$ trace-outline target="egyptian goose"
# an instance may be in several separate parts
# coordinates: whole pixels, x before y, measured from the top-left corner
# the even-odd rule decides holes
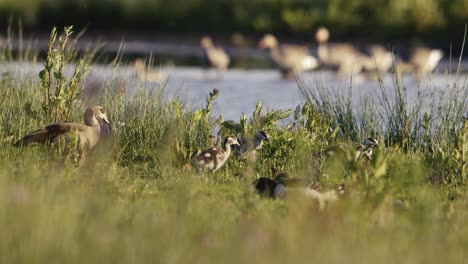
[[[377,148],[379,145],[377,140],[371,137],[365,139],[363,143],[357,146],[354,153],[351,151],[351,147],[347,144],[339,144],[325,149],[321,151],[317,152],[313,154],[314,157],[320,159],[332,156],[339,155],[343,155],[349,156],[350,154],[354,154],[353,159],[356,161],[363,156],[369,160],[371,160],[371,156],[373,152],[373,148]]]
[[[203,51],[202,58],[203,62],[203,66],[205,69],[209,68],[213,68],[217,70],[220,78],[222,78],[222,74],[226,71],[230,63],[230,59],[228,55],[223,48],[215,46],[211,38],[207,36],[201,38],[200,44]]]
[[[436,49],[432,49],[424,47],[417,47],[412,50],[408,61],[401,61],[395,65],[395,69],[397,74],[409,73],[413,73],[418,78],[430,73],[434,70],[439,62],[443,57],[444,54],[442,50]]]
[[[393,64],[393,60],[394,56],[388,49],[383,46],[374,44],[366,47],[364,53],[367,55],[363,57],[362,56],[358,58],[358,62],[362,64],[362,70],[365,72],[376,72],[380,74],[387,72],[390,70]]]
[[[363,61],[367,64],[369,58],[357,50],[353,45],[346,43],[328,43],[330,35],[329,31],[325,27],[321,27],[316,31],[315,38],[318,45],[317,50],[318,59],[320,64],[332,68],[337,69],[339,75],[343,76],[345,75],[358,73],[362,71],[364,66]]]
[[[259,41],[258,45],[260,48],[269,50],[270,58],[276,65],[279,68],[282,75],[282,78],[287,79],[294,77],[295,72],[300,72],[317,68],[319,64],[316,58],[311,55],[309,50],[306,46],[288,45],[280,45],[277,39],[271,34],[267,34]]]
[[[249,160],[255,159],[255,157],[256,151],[261,149],[263,145],[264,141],[270,143],[270,140],[268,136],[263,130],[257,132],[253,138],[249,138],[248,136],[238,136],[237,139],[239,143],[240,147],[238,147],[239,154],[244,158],[251,159]]]
[[[231,153],[231,146],[235,145],[239,146],[237,139],[231,136],[227,136],[224,141],[222,147],[215,146],[205,150],[191,160],[191,163],[200,170],[206,170],[214,172],[223,166],[229,157]]]
[[[62,140],[66,142],[70,141],[70,139],[75,138],[78,142],[79,147],[83,150],[91,150],[96,146],[101,138],[109,135],[111,131],[106,111],[102,106],[95,106],[93,107],[87,108],[84,114],[84,118],[85,124],[66,122],[52,124],[34,131],[28,134],[23,138],[14,144],[16,146],[26,146],[34,143],[41,144],[52,144]]]

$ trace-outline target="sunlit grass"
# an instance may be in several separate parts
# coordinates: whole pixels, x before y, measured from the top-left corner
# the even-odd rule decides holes
[[[253,111],[253,117],[242,117],[230,125],[248,133],[264,128],[272,140],[259,153],[257,163],[251,164],[232,157],[220,171],[213,174],[198,173],[188,168],[189,158],[210,145],[210,136],[224,120],[214,120],[210,115],[211,104],[217,97],[207,95],[206,107],[194,109],[179,101],[169,101],[163,96],[164,84],[137,83],[132,96],[117,92],[120,85],[117,74],[107,81],[105,89],[95,101],[107,108],[114,127],[112,139],[97,149],[83,166],[60,163],[49,149],[41,146],[14,148],[12,144],[28,132],[47,124],[42,104],[43,97],[37,77],[27,76],[21,80],[1,79],[0,100],[0,257],[1,263],[98,263],[109,261],[126,263],[159,262],[237,263],[242,262],[271,263],[299,262],[396,263],[462,263],[467,262],[468,234],[468,201],[465,170],[468,128],[467,121],[449,121],[466,109],[466,101],[452,101],[453,108],[433,107],[439,111],[426,125],[424,119],[412,118],[411,111],[394,112],[385,119],[373,123],[375,113],[390,111],[393,104],[406,103],[401,97],[392,97],[389,105],[370,102],[381,106],[376,111],[365,107],[358,113],[346,108],[347,97],[326,97],[325,89],[306,84],[301,88],[317,96],[304,98],[306,102],[296,110],[289,126],[281,126],[276,123],[281,113],[263,112],[260,103]],[[369,133],[376,133],[382,143],[370,162],[363,160],[356,162],[331,160],[319,171],[322,184],[345,183],[347,192],[338,202],[330,204],[322,211],[315,201],[306,199],[299,191],[291,192],[286,201],[263,200],[252,193],[251,182],[258,176],[273,177],[273,172],[288,172],[291,176],[312,179],[318,168],[311,168],[310,153],[339,142],[359,143]],[[70,111],[70,120],[80,122],[87,102],[79,97]],[[227,128],[221,131],[226,135],[235,131]],[[393,86],[391,92],[405,92]],[[424,125],[433,129],[426,135]],[[466,86],[460,86],[458,90],[466,93]],[[403,122],[392,126],[385,122]],[[118,64],[115,69],[129,65]]]

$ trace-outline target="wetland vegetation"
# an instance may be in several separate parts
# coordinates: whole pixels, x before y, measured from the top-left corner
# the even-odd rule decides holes
[[[0,260],[4,263],[97,263],[105,261],[128,263],[154,262],[177,263],[239,262],[274,263],[294,262],[347,263],[377,262],[382,263],[463,263],[468,261],[468,225],[467,161],[468,157],[468,91],[466,75],[459,74],[455,80],[447,77],[445,92],[439,96],[419,94],[409,107],[406,91],[396,77],[392,87],[385,87],[363,98],[359,110],[351,107],[352,86],[334,90],[321,83],[297,80],[305,101],[295,109],[269,111],[259,102],[251,114],[229,122],[210,114],[218,93],[207,94],[205,106],[199,109],[177,99],[171,100],[164,97],[164,83],[139,82],[135,87],[123,87],[118,75],[106,80],[92,98],[87,95],[83,80],[93,67],[94,53],[78,54],[74,49],[71,29],[61,37],[52,32],[48,54],[38,80],[36,76],[17,76],[7,72],[2,74],[0,82],[0,228]],[[72,161],[58,162],[60,154],[53,148],[43,146],[13,147],[14,143],[27,133],[56,121],[81,121],[83,112],[89,104],[98,104],[106,108],[112,125],[112,137],[93,152],[85,164],[78,166]],[[323,185],[339,183],[346,185],[346,195],[322,209],[314,201],[293,193],[285,200],[262,199],[251,191],[251,182],[258,177],[271,177],[282,172],[304,179],[319,178]],[[268,133],[271,143],[263,145],[254,164],[232,156],[224,167],[214,173],[198,173],[187,166],[190,158],[209,146],[220,136],[242,133],[251,135],[261,129]],[[374,136],[380,143],[371,160],[350,161],[341,159],[328,160],[317,170],[310,162],[310,154],[337,143],[358,143],[368,136]],[[115,69],[128,66],[118,57],[107,66]],[[72,75],[64,74],[64,67],[73,67]],[[133,89],[132,96],[121,89]],[[1,54],[10,54],[4,46]]]

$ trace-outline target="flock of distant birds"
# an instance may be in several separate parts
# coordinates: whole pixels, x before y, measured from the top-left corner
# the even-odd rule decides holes
[[[400,75],[408,73],[413,74],[418,78],[432,72],[443,57],[443,51],[420,46],[412,49],[407,60],[396,58],[394,53],[382,45],[370,45],[363,48],[359,48],[349,43],[329,43],[330,32],[324,27],[320,27],[317,31],[315,37],[318,47],[314,50],[306,46],[282,44],[271,34],[267,34],[259,41],[258,46],[261,48],[269,51],[270,60],[274,63],[281,73],[282,78],[287,79],[294,78],[297,73],[320,68],[326,68],[335,70],[340,77],[346,77],[353,75],[362,73],[367,74],[382,74],[391,70]],[[230,63],[230,57],[223,48],[215,45],[210,37],[204,36],[201,40],[201,46],[203,50],[203,63],[205,67],[210,67],[218,70],[220,77],[227,69]]]
[[[73,147],[78,148],[81,153],[80,165],[89,151],[93,150],[105,138],[111,136],[111,126],[105,109],[101,105],[87,108],[84,114],[84,123],[62,122],[49,125],[31,132],[16,142],[13,146],[20,147],[31,145],[50,145],[67,146],[64,144],[79,143]],[[209,172],[214,173],[224,165],[234,151],[239,159],[247,159],[255,162],[257,151],[261,150],[264,143],[271,140],[265,131],[258,131],[252,138],[247,135],[227,136],[221,146],[213,146],[203,151],[190,160],[190,164],[200,172]],[[344,193],[344,184],[327,191],[321,191],[321,184],[315,180],[309,182],[305,179],[291,178],[284,172],[271,179],[267,177],[258,178],[253,183],[253,188],[259,196],[275,199],[285,199],[287,193],[291,190],[298,190],[307,196],[318,201],[321,208],[328,202],[336,200],[338,196]],[[331,156],[340,155],[345,155],[346,159],[352,161],[357,161],[361,158],[371,159],[373,149],[380,146],[375,138],[366,138],[363,143],[353,147],[347,144],[339,144],[311,154],[311,159],[320,162]]]

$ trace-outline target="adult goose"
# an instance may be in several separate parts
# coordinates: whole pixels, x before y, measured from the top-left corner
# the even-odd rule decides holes
[[[383,46],[374,44],[364,48],[364,52],[362,52],[366,55],[358,60],[362,65],[362,70],[367,73],[375,73],[382,74],[390,70],[393,64],[394,55],[388,49]]]
[[[206,170],[214,172],[223,166],[231,154],[231,150],[232,150],[231,146],[234,145],[240,146],[236,138],[231,136],[227,136],[224,141],[222,147],[215,146],[207,149],[203,151],[198,155],[191,160],[191,163],[200,170]]]
[[[217,70],[220,80],[223,76],[223,74],[227,69],[230,62],[230,58],[223,48],[215,46],[212,40],[209,36],[205,36],[200,39],[200,44],[203,51],[202,56],[203,67],[206,69],[213,68]]]
[[[311,55],[309,50],[306,46],[290,45],[280,45],[277,39],[271,34],[267,34],[259,41],[258,45],[260,48],[265,49],[269,51],[270,58],[280,70],[283,79],[288,79],[294,77],[295,73],[314,69],[318,67],[318,62],[316,58]]]
[[[325,27],[321,27],[316,31],[315,38],[318,45],[317,48],[317,53],[320,64],[337,70],[339,75],[344,76],[351,74],[356,74],[362,71],[364,67],[364,64],[368,64],[369,58],[362,53],[357,50],[354,46],[348,43],[328,43],[330,35],[329,31]]]
[[[401,61],[395,65],[396,73],[400,75],[406,73],[414,74],[418,78],[419,78],[432,72],[436,68],[438,63],[442,59],[444,54],[442,50],[423,47],[415,47],[411,52],[408,61]]]
[[[14,144],[16,147],[34,144],[66,144],[77,143],[77,146],[80,150],[85,151],[93,149],[103,137],[110,135],[111,129],[106,110],[100,106],[88,107],[84,114],[84,124],[69,122],[64,122],[52,124],[29,133]]]

